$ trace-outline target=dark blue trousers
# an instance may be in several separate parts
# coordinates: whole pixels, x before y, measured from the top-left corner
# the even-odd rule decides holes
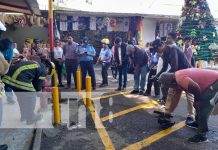
[[[86,84],[85,81],[86,83],[86,78],[87,74],[88,72],[88,74],[91,78],[92,84],[92,88],[96,88],[96,84],[95,73],[94,68],[93,61],[81,61],[80,64],[82,75],[82,89],[85,89],[86,88]]]

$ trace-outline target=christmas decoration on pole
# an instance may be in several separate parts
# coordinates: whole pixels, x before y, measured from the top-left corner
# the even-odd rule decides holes
[[[218,41],[218,37],[216,29],[214,23],[214,19],[210,11],[208,4],[206,0],[185,0],[185,3],[183,8],[182,9],[182,14],[177,28],[177,32],[178,36],[182,36],[183,37],[188,36],[192,37],[193,41],[193,48],[195,48],[195,59],[198,60],[212,60],[217,59],[215,54],[218,52],[218,45],[217,47]]]

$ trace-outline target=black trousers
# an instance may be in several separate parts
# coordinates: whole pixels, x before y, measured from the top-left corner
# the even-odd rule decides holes
[[[110,66],[110,63],[102,63],[102,72],[101,70],[102,78],[102,84],[108,84],[108,70]]]
[[[208,122],[210,114],[211,114],[214,107],[210,104],[210,100],[215,96],[218,90],[218,81],[217,81],[209,87],[208,88],[202,95],[200,99],[199,100],[199,108],[196,108],[195,106],[196,112],[196,120],[199,126],[198,129],[198,134],[200,134],[205,135],[208,131]]]
[[[81,61],[80,64],[81,69],[82,73],[82,89],[85,89],[86,87],[86,85],[85,81],[86,83],[86,79],[87,71],[90,77],[91,77],[92,87],[95,88],[96,88],[96,81],[95,74],[94,70],[93,61]]]
[[[53,62],[55,63],[56,70],[58,77],[59,85],[62,85],[62,71],[63,65],[62,61],[61,63],[57,61]]]
[[[159,84],[157,80],[152,80],[152,78],[151,80],[152,76],[156,75],[157,71],[156,69],[151,69],[148,76],[148,81],[147,85],[146,94],[151,94],[151,90],[153,83],[154,85],[155,94],[156,96],[160,95],[160,89]]]
[[[71,85],[71,74],[73,74],[74,81],[75,87],[75,89],[77,85],[76,74],[78,66],[78,60],[74,59],[66,59],[65,61],[67,76],[67,86],[70,87]]]

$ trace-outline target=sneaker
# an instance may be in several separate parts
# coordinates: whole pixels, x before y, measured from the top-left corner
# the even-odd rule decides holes
[[[7,150],[8,149],[8,145],[4,144],[5,145],[0,145],[0,150]]]
[[[143,95],[146,96],[151,96],[151,94],[145,92]]]
[[[196,121],[191,117],[187,117],[185,124],[186,122],[186,126],[188,124],[190,124]]]
[[[201,143],[208,142],[208,141],[207,137],[203,135],[198,134],[188,139],[188,142],[193,143]]]
[[[124,87],[123,86],[122,91],[126,91],[126,88]]]
[[[40,115],[35,115],[32,120],[27,120],[27,123],[25,124],[30,125],[37,123],[36,122],[41,120],[43,117],[43,115],[39,114]]]
[[[198,129],[198,125],[196,121],[191,122],[193,123],[186,123],[186,126],[194,129]]]
[[[144,94],[144,91],[141,91],[137,94],[142,95]]]
[[[121,91],[122,90],[121,87],[117,87],[119,88],[115,89],[115,91]]]
[[[131,94],[138,94],[139,92],[140,91],[134,90],[129,93]]]

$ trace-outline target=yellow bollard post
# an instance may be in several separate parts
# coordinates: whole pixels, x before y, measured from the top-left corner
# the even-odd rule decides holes
[[[53,76],[54,80],[53,78],[54,82],[54,87],[58,87],[58,82],[56,69]]]
[[[203,61],[201,60],[199,60],[198,63],[198,68],[202,69],[203,65]]]
[[[78,69],[76,74],[77,80],[77,86],[76,84],[77,88],[77,92],[80,93],[81,91],[81,81],[82,83],[81,76],[81,71],[79,70]]]
[[[59,96],[58,87],[53,87],[52,90],[53,105],[54,113],[54,123],[55,125],[59,125],[60,123],[60,115],[59,100]]]
[[[88,76],[86,78],[86,106],[88,107],[92,105],[91,98],[92,100],[92,91],[91,78],[92,77]]]

